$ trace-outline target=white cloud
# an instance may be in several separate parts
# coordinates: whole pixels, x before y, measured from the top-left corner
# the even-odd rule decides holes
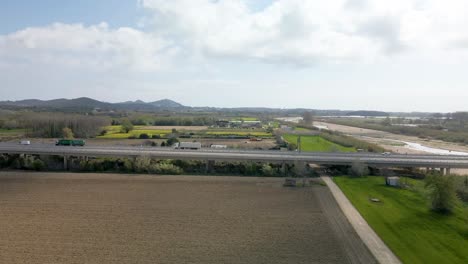
[[[361,0],[331,0],[325,1],[277,0],[265,9],[258,12],[251,11],[245,1],[239,0],[141,0],[140,4],[154,13],[153,22],[157,34],[178,41],[179,45],[185,49],[191,49],[209,56],[221,56],[254,59],[268,62],[287,63],[306,65],[326,62],[361,61],[373,61],[378,58],[406,51],[415,53],[421,50],[443,50],[449,48],[462,47],[468,37],[468,33],[465,29],[468,24],[468,0],[375,0],[371,1]]]
[[[456,59],[468,54],[468,0],[329,0],[325,1],[301,0],[275,0],[263,10],[253,11],[246,0],[139,0],[140,6],[148,11],[149,17],[141,18],[140,29],[125,27],[113,29],[105,23],[90,26],[58,23],[43,27],[31,27],[5,35],[0,35],[0,65],[51,64],[105,70],[117,68],[133,70],[139,72],[152,72],[175,65],[174,69],[185,65],[203,63],[206,58],[233,58],[237,60],[253,60],[270,63],[306,66],[328,63],[358,62],[370,62],[400,54],[423,54],[437,60],[450,56]]]
[[[165,41],[152,35],[132,28],[124,27],[116,29],[110,29],[108,25],[104,23],[87,27],[81,24],[68,24],[56,23],[46,27],[31,27],[0,37],[0,57],[2,61],[17,65],[33,63],[38,64],[47,64],[78,67],[92,68],[96,70],[104,70],[122,67],[139,71],[151,71],[159,69],[174,52]]]

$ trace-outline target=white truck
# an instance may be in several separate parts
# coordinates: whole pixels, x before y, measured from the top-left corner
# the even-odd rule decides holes
[[[18,143],[21,145],[30,145],[31,144],[30,140],[22,140]]]
[[[222,145],[212,144],[210,147],[210,148],[215,149],[227,149],[227,145]]]
[[[201,143],[199,142],[179,142],[177,143],[176,143],[172,146],[176,149],[187,149],[196,150],[201,149]]]

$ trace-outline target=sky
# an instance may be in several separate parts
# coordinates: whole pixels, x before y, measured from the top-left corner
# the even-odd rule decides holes
[[[152,101],[168,98],[189,106],[238,107],[257,107],[438,112],[468,111],[468,1],[464,0],[229,0],[88,0],[75,1],[49,0],[37,1],[18,0],[0,2],[0,100],[43,99],[89,97],[108,102],[135,100]]]

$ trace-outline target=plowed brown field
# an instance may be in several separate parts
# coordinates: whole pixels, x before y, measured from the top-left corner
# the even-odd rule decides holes
[[[105,174],[67,174],[4,172],[0,176],[0,263],[335,263],[352,262],[343,247],[337,234],[331,226],[316,193],[327,189],[323,186],[295,189],[283,188],[281,179],[267,178],[115,175]]]

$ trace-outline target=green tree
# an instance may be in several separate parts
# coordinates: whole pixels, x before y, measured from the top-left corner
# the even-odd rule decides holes
[[[458,202],[458,199],[456,195],[456,191],[455,180],[453,176],[429,175],[426,178],[425,186],[429,193],[429,197],[431,205],[431,209],[437,212],[442,213],[448,213],[452,212]]]
[[[32,169],[37,170],[35,171],[40,171],[44,169],[46,167],[45,163],[41,160],[39,159],[37,159],[33,161],[31,165]]]
[[[64,127],[62,130],[62,134],[63,138],[68,139],[73,139],[74,137],[74,135],[72,129],[68,128],[69,127]]]
[[[122,121],[121,128],[121,132],[126,133],[128,133],[134,129],[134,127],[132,123],[131,124],[130,120],[126,119]]]
[[[176,138],[174,137],[170,138],[169,138],[166,143],[167,146],[171,146],[176,143],[180,141]]]
[[[392,125],[392,121],[391,121],[390,117],[387,116],[382,122],[382,125],[386,126],[390,126]]]

